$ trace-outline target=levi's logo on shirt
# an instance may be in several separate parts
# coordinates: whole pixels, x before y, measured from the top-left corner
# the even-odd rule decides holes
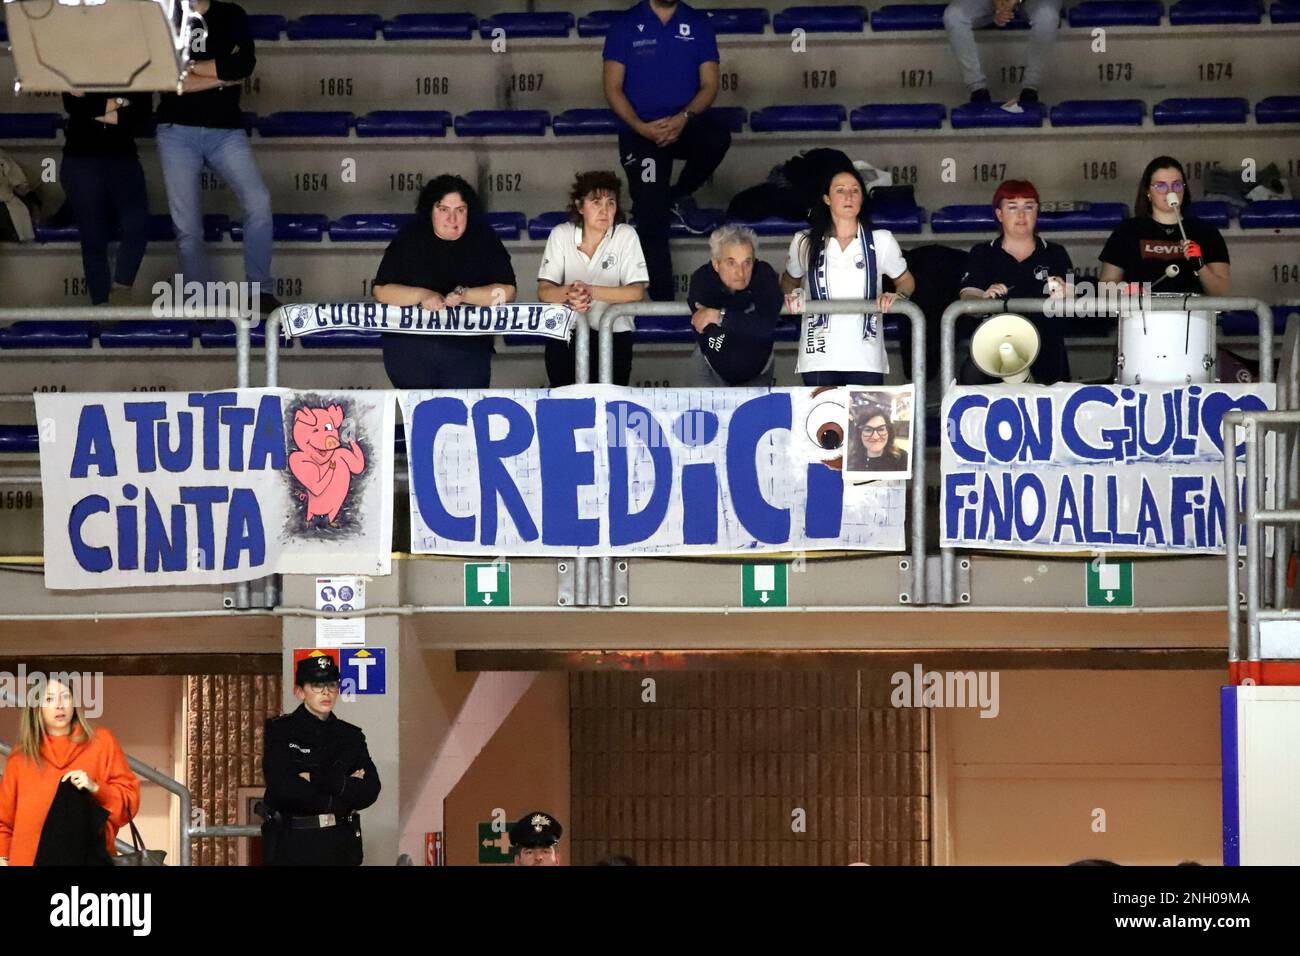
[[[1181,242],[1151,239],[1141,239],[1139,243],[1139,250],[1141,258],[1146,259],[1173,260],[1183,258]]]

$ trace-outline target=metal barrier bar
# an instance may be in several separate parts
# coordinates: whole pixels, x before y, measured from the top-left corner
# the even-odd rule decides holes
[[[1228,658],[1230,664],[1240,660],[1240,618],[1241,596],[1239,564],[1240,509],[1238,499],[1238,479],[1237,458],[1236,454],[1224,454],[1225,478],[1223,490],[1225,505],[1225,546],[1227,566]],[[1222,423],[1224,448],[1235,448],[1235,431],[1243,415],[1239,411],[1224,415]]]
[[[944,310],[940,325],[940,388],[944,396],[956,385],[955,328],[958,317],[965,315],[984,315],[1004,312],[1023,313],[1041,313],[1054,304],[1061,304],[1063,300],[1049,299],[1013,298],[1009,299],[967,299],[954,301]],[[1273,382],[1273,316],[1270,307],[1260,299],[1251,297],[1184,296],[1179,311],[1214,311],[1253,310],[1259,322],[1260,378],[1265,383]],[[956,604],[956,548],[944,547],[941,539],[941,602],[946,605]],[[1115,317],[1120,313],[1118,308],[1106,309],[1106,317]],[[1099,298],[1098,305],[1110,305]]]
[[[1261,479],[1259,455],[1260,449],[1258,424],[1248,419],[1245,424],[1246,432],[1246,486],[1248,495],[1246,516],[1247,528],[1247,659],[1252,661],[1259,660],[1258,615],[1260,611],[1260,581],[1261,551],[1259,514],[1261,504],[1257,494]]]
[[[915,389],[912,440],[911,510],[912,514],[911,559],[912,585],[910,603],[925,604],[925,483],[926,469],[925,446],[925,412],[926,386],[925,363],[925,317],[921,309],[908,299],[898,299],[889,312],[909,317],[912,327],[912,383]],[[602,314],[599,331],[600,376],[603,383],[612,381],[613,359],[613,321],[622,315],[677,315],[690,312],[689,304],[679,303],[643,303],[613,304]],[[859,299],[806,301],[802,314],[841,314],[879,311],[875,302]],[[601,605],[612,605],[612,557],[600,558]]]

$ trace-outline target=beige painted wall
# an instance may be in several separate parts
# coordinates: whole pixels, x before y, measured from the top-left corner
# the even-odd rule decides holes
[[[477,823],[491,821],[494,808],[503,808],[512,823],[527,812],[538,810],[554,814],[566,829],[570,822],[569,701],[569,674],[550,672],[540,674],[444,802],[448,865],[477,865]],[[565,863],[570,834],[567,828],[559,849]]]
[[[183,677],[108,677],[104,679],[103,714],[95,723],[109,729],[129,755],[177,779],[181,768],[183,684]],[[176,802],[166,791],[148,782],[142,782],[141,809],[135,821],[148,848],[167,849],[169,863],[178,862]],[[17,742],[18,710],[0,707],[0,739],[8,743]]]
[[[1227,676],[1216,672],[1007,672],[1000,673],[1000,713],[995,719],[980,718],[976,710],[936,709],[936,756],[940,781],[936,808],[941,836],[946,818],[950,864],[1060,864],[1087,857],[1104,857],[1126,864],[1170,864],[1189,859],[1208,865],[1222,861],[1218,690]],[[1105,812],[1105,832],[1093,832],[1094,810]]]

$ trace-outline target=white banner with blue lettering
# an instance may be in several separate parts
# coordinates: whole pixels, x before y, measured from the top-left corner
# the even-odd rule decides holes
[[[846,483],[841,472],[847,405],[847,389],[631,389],[595,385],[561,389],[401,393],[410,471],[411,551],[469,555],[675,555],[839,549],[900,550],[904,543],[906,481]]]
[[[266,389],[240,389],[221,392],[162,394],[36,394],[44,516],[45,583],[48,588],[75,589],[210,584],[247,581],[275,573],[389,574],[391,553],[395,410],[393,392]]]
[[[1223,553],[1225,522],[1222,419],[1229,410],[1261,410],[1275,407],[1274,385],[1203,384],[1177,387],[1062,384],[1050,387],[1030,385],[951,388],[943,403],[942,486],[942,544],[966,548],[1027,551]],[[1244,457],[1244,432],[1239,427],[1237,453]],[[1243,465],[1240,469],[1242,496],[1245,486]]]

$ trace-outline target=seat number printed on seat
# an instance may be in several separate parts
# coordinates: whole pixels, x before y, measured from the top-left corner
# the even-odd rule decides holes
[[[301,192],[316,192],[328,190],[328,173],[294,173],[294,180],[295,190]]]
[[[543,88],[544,73],[539,72],[535,73],[511,73],[510,88],[511,92],[524,93],[540,92]]]
[[[1273,278],[1275,283],[1286,284],[1300,283],[1300,263],[1281,263],[1273,265]]]
[[[1133,64],[1129,62],[1108,62],[1103,64],[1097,64],[1098,73],[1100,82],[1109,83],[1124,83],[1133,81]]]
[[[522,173],[506,173],[487,174],[487,184],[490,192],[522,192]]]
[[[1233,63],[1229,62],[1206,62],[1198,64],[1199,79],[1203,82],[1220,82],[1233,79]]]
[[[837,85],[837,70],[831,70],[815,70],[803,72],[803,88],[808,89],[834,89]]]
[[[1007,163],[978,163],[972,164],[972,180],[983,183],[993,182],[1000,183],[1006,178]]]
[[[34,492],[9,490],[0,495],[0,510],[32,510],[35,506]]]
[[[917,88],[934,87],[934,77],[933,70],[925,69],[906,69],[900,71],[900,87],[905,88]]]
[[[320,96],[350,97],[353,95],[353,77],[329,77],[319,79]]]
[[[423,76],[415,78],[416,88],[416,94],[424,96],[445,96],[450,94],[449,77],[445,76]]]
[[[397,192],[418,192],[423,188],[424,178],[422,173],[414,172],[399,172],[390,174],[390,190]]]
[[[1118,165],[1116,160],[1089,160],[1082,163],[1083,179],[1088,180],[1114,180],[1118,178]]]

